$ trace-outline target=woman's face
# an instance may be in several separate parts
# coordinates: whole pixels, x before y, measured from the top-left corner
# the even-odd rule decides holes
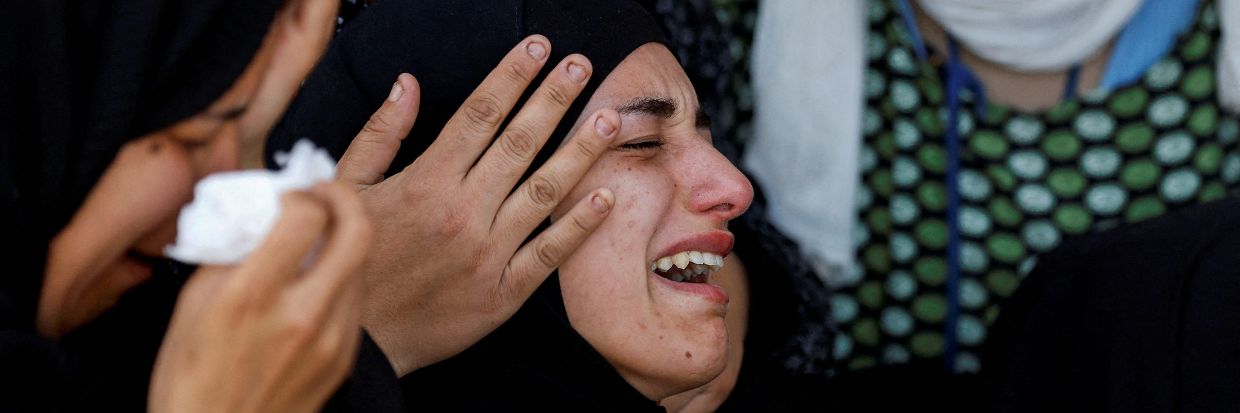
[[[337,2],[286,1],[260,48],[234,84],[202,112],[124,144],[65,228],[51,241],[39,312],[39,331],[55,337],[84,322],[112,304],[127,289],[151,276],[151,263],[176,236],[176,219],[181,207],[191,199],[194,182],[210,173],[238,168],[242,153],[261,153],[261,143],[324,48],[330,35]]]
[[[710,275],[731,251],[733,240],[726,223],[748,209],[753,195],[749,180],[712,146],[707,118],[700,116],[698,99],[686,75],[666,47],[651,42],[628,55],[602,83],[585,108],[585,115],[609,107],[620,113],[623,125],[612,144],[552,216],[561,217],[572,205],[598,187],[607,187],[616,194],[616,206],[607,221],[560,267],[561,286],[568,315],[573,327],[620,372],[631,385],[654,401],[708,382],[724,368],[727,352],[727,331],[723,320],[729,299],[725,290],[711,283]],[[578,119],[578,128],[588,116]]]

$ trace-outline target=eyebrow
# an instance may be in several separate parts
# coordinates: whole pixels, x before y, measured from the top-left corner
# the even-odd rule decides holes
[[[665,97],[650,97],[649,96],[635,98],[617,108],[617,112],[622,115],[631,114],[642,114],[656,117],[662,119],[669,119],[679,111],[679,106],[675,100]],[[695,116],[695,127],[700,129],[711,127],[711,119],[699,104]]]
[[[624,104],[617,108],[617,112],[622,115],[631,114],[643,114],[657,117],[663,119],[671,118],[679,109],[677,104],[674,100],[664,97],[637,97]]]

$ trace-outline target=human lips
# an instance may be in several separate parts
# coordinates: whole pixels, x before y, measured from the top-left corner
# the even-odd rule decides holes
[[[708,283],[710,275],[722,269],[725,257],[730,253],[734,242],[734,237],[726,231],[711,231],[684,238],[663,249],[659,258],[652,260],[650,264],[650,272],[661,284],[665,284],[679,291],[705,297],[711,300],[726,303],[728,299],[726,292],[720,287]]]

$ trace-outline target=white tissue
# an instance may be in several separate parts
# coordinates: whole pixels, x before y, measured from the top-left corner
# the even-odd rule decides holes
[[[252,170],[218,173],[207,176],[195,185],[193,201],[182,209],[178,219],[178,231],[175,243],[164,248],[168,257],[187,263],[225,265],[238,263],[259,245],[275,224],[281,209],[280,197],[286,192],[307,189],[316,183],[331,180],[335,173],[334,162],[325,150],[316,147],[307,140],[299,140],[289,153],[277,153],[275,157],[277,164],[283,167],[280,171]]]

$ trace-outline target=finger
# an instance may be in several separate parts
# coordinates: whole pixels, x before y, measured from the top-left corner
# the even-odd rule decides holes
[[[471,94],[447,123],[438,138],[428,148],[419,160],[424,163],[431,163],[430,170],[446,170],[464,176],[485,148],[489,146],[500,125],[532,80],[541,69],[550,53],[550,42],[540,34],[528,37],[510,51]]]
[[[613,110],[605,109],[598,112],[578,129],[574,136],[508,198],[500,208],[495,223],[504,231],[492,231],[503,235],[508,245],[519,245],[551,212],[562,200],[567,193],[588,170],[618,132],[620,123],[619,115]]]
[[[349,371],[356,356],[356,351],[361,339],[361,316],[363,305],[363,283],[359,277],[355,277],[344,285],[338,299],[333,303],[335,307],[327,319],[326,327],[327,333],[322,344],[330,354],[339,354],[345,356],[336,358],[329,368],[328,375],[342,377]]]
[[[320,389],[315,393],[322,392],[330,394],[347,376],[357,355],[357,349],[360,345],[362,329],[360,323],[363,297],[360,278],[355,277],[345,284],[336,298],[328,303],[328,309],[322,324],[322,333],[317,336],[309,351],[315,353],[315,359],[325,362],[317,368],[311,376],[315,379],[315,385]]]
[[[563,217],[555,222],[533,240],[518,250],[505,269],[500,281],[497,292],[501,303],[522,303],[545,279],[558,266],[602,223],[614,205],[614,197],[611,191],[604,188],[595,191],[577,204]]]
[[[349,284],[357,280],[360,268],[373,240],[373,231],[360,199],[357,194],[347,187],[339,183],[319,185],[311,190],[327,203],[331,216],[331,227],[319,256],[298,284],[294,286],[293,294],[298,296],[297,302],[330,304],[333,300],[337,300]],[[310,311],[326,311],[328,307],[321,306],[308,309]]]
[[[384,103],[370,118],[361,131],[354,139],[338,163],[337,172],[339,180],[355,187],[362,187],[376,184],[384,179],[384,173],[388,169],[400,146],[402,141],[409,133],[415,121],[419,108],[419,86],[414,76],[402,72],[397,79]]]
[[[273,292],[294,280],[299,272],[305,257],[318,242],[328,223],[328,215],[323,203],[315,197],[303,192],[288,192],[282,198],[282,208],[278,219],[270,232],[260,245],[240,265],[238,271],[247,276],[235,278],[229,281],[244,283],[242,288],[253,291],[258,296],[264,296]]]
[[[570,105],[584,87],[591,73],[590,63],[583,55],[573,55],[564,59],[540,86],[467,176],[468,180],[482,184],[491,193],[508,194],[523,174],[553,132]],[[495,200],[493,205],[482,205],[483,210],[494,211],[505,197],[499,196],[487,198]]]

